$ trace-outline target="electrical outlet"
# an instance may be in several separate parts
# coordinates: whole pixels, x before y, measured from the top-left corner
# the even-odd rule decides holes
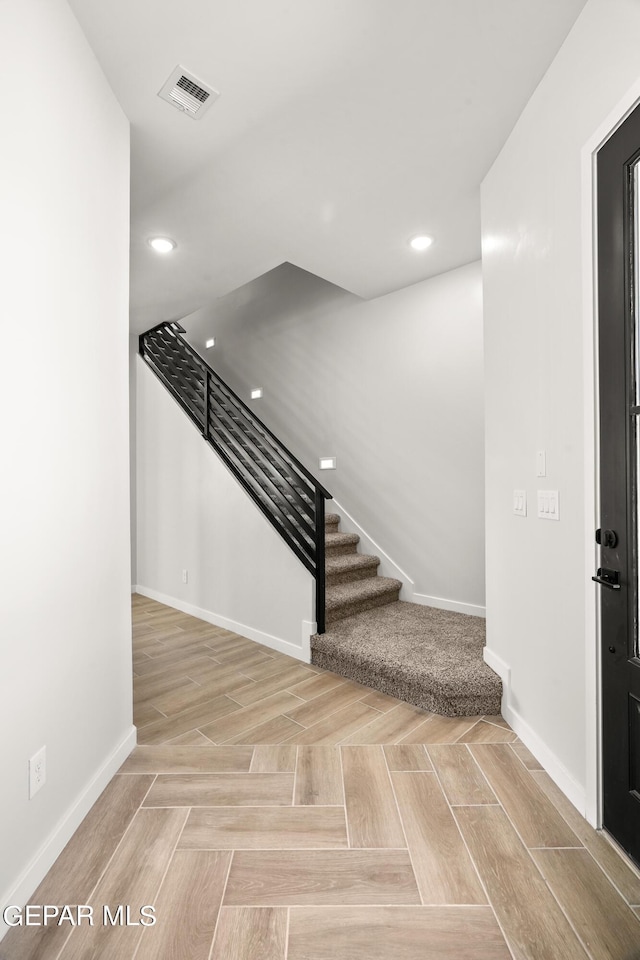
[[[182,582],[185,584],[189,583],[188,582],[188,570],[183,568],[182,573]]]
[[[46,746],[43,746],[39,751],[30,758],[29,763],[29,799],[32,799],[39,790],[43,787],[46,782]]]

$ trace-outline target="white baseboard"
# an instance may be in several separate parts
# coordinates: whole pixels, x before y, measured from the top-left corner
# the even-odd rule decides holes
[[[215,625],[236,633],[246,638],[254,641],[304,662],[310,662],[310,633],[305,642],[299,645],[230,619],[214,612],[203,609],[180,599],[160,592],[142,585],[135,585],[135,592]],[[303,621],[303,631],[308,622]],[[310,622],[309,627],[314,627]]]
[[[478,617],[486,618],[486,607],[464,602],[429,596],[413,592],[411,602],[436,608]]]
[[[484,661],[500,676],[503,684],[502,715],[513,730],[542,765],[545,770],[582,816],[586,818],[587,800],[585,788],[579,784],[567,770],[550,747],[523,718],[511,704],[511,669],[498,655],[485,646],[483,652]]]
[[[137,744],[137,730],[133,726],[122,741],[105,761],[93,778],[54,829],[40,849],[11,889],[3,894],[0,900],[3,906],[12,905],[23,907],[28,901],[100,795]],[[10,928],[0,919],[0,941]]]
[[[554,753],[542,739],[528,724],[515,709],[508,705],[502,709],[503,717],[542,765],[549,775],[582,816],[586,818],[586,791],[570,774]]]
[[[307,663],[311,663],[311,643],[310,645],[311,636],[317,633],[317,623],[303,620],[301,630],[302,659]]]
[[[501,678],[503,685],[503,691],[502,706],[504,707],[506,703],[507,691],[510,690],[510,667],[496,654],[486,645],[483,649],[483,656],[484,662]]]

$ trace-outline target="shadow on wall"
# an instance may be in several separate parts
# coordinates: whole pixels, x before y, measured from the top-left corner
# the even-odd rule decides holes
[[[418,594],[484,607],[484,403],[481,265],[477,262],[368,302],[286,262],[249,284],[182,320],[189,339],[216,369],[312,472],[317,473],[319,456],[337,457],[337,469],[329,474],[331,491],[366,531],[415,582]],[[252,387],[262,387],[263,398],[250,401]],[[215,348],[207,351],[204,345],[208,337],[215,337]]]

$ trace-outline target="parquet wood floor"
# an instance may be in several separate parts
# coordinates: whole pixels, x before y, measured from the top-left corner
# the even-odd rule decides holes
[[[35,904],[90,904],[94,909],[95,925],[14,928],[0,945],[0,960],[377,960],[631,960],[640,957],[640,875],[578,814],[501,717],[447,718],[435,716],[136,595],[133,599],[135,715],[140,744],[115,776],[30,901]],[[129,905],[133,922],[143,905],[155,906],[155,926],[103,926],[103,906]]]

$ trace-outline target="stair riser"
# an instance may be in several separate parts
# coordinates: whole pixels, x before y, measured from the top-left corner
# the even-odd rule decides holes
[[[426,691],[422,685],[409,683],[400,689],[396,678],[391,679],[372,671],[347,658],[332,656],[312,648],[312,664],[397,698],[426,710],[440,715],[454,717],[464,716],[495,715],[499,714],[501,709],[501,699],[499,695],[476,698],[463,698],[457,697],[454,701],[435,692]]]
[[[333,524],[325,522],[325,533],[339,533],[339,524],[337,523]]]
[[[327,586],[331,586],[364,580],[376,576],[376,572],[378,563],[370,566],[358,567],[352,570],[339,572],[334,574],[327,573],[326,578],[326,582]]]
[[[353,543],[347,544],[333,546],[325,545],[325,557],[334,557],[355,554],[357,551],[357,544]]]
[[[326,623],[330,624],[354,615],[360,613],[395,602],[399,597],[400,589],[394,589],[382,594],[375,596],[366,597],[361,600],[351,602],[340,607],[326,610]]]

